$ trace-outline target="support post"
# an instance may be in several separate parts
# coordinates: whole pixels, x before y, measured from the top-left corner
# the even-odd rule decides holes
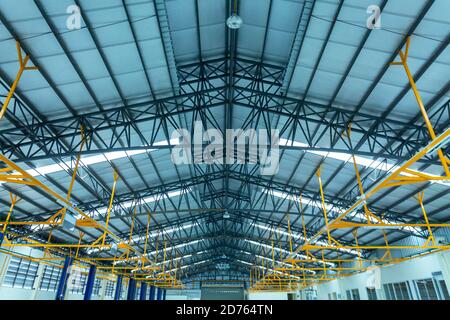
[[[157,288],[157,300],[162,300],[162,290],[161,288]]]
[[[123,279],[122,275],[118,275],[117,277],[116,288],[114,298],[115,301],[120,300],[122,287],[122,281]]]
[[[92,295],[93,291],[94,283],[95,283],[96,267],[95,265],[91,265],[90,267],[88,276],[86,286],[84,297],[84,300],[91,300]]]
[[[154,286],[150,286],[150,289],[149,300],[155,300],[155,288]]]
[[[131,278],[129,280],[128,292],[127,296],[127,300],[135,300],[136,288],[136,280],[135,280]]]
[[[140,299],[141,300],[146,300],[147,290],[147,283],[145,282],[141,282]]]
[[[166,297],[167,289],[164,289],[163,292],[163,300],[166,300]]]
[[[66,257],[64,261],[64,265],[62,270],[60,279],[58,285],[55,300],[64,300],[65,293],[67,288],[67,280],[69,276],[69,269],[72,263],[72,258],[70,257]]]

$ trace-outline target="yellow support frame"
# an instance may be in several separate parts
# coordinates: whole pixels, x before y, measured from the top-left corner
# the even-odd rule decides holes
[[[9,91],[5,101],[1,109],[0,110],[0,122],[4,116],[5,115],[10,102],[14,94],[22,76],[23,72],[27,70],[38,70],[38,67],[35,66],[31,67],[27,67],[30,57],[27,53],[24,59],[22,55],[22,50],[19,42],[17,40],[16,42],[16,47],[18,56],[19,66],[19,70],[13,83]]]

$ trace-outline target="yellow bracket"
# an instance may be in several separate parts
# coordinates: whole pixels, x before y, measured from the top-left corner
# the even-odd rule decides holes
[[[5,114],[9,104],[13,96],[20,81],[22,75],[25,70],[38,70],[38,67],[35,66],[31,67],[27,67],[27,63],[29,62],[30,56],[27,54],[23,60],[22,53],[22,52],[20,44],[17,40],[16,42],[16,48],[17,50],[19,63],[20,67],[15,79],[10,89],[6,99],[0,111],[0,121],[4,116]]]
[[[111,195],[108,208],[107,211],[107,215],[105,225],[105,229],[107,229],[109,225],[110,216],[114,197],[118,179],[119,177],[118,173],[115,169],[114,171],[114,180]],[[107,232],[105,231],[102,237],[103,237],[102,244],[105,244]]]
[[[88,228],[96,228],[100,225],[95,221],[86,219],[78,219],[75,224],[75,226],[79,227]]]

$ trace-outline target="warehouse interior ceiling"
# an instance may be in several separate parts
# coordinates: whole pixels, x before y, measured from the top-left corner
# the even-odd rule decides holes
[[[391,228],[333,228],[334,248],[298,251],[310,239],[331,245],[323,228],[362,198],[355,174],[359,174],[363,190],[369,190],[433,141],[403,67],[391,65],[410,38],[408,64],[437,137],[449,129],[450,107],[450,40],[449,1],[445,0],[239,0],[112,0],[24,0],[26,5],[17,5],[15,0],[1,0],[0,5],[0,99],[3,104],[19,69],[16,42],[29,57],[28,66],[36,66],[38,70],[25,70],[0,125],[0,152],[38,181],[66,198],[78,155],[81,155],[69,203],[114,233],[114,237],[105,237],[102,244],[111,247],[89,246],[102,236],[103,230],[87,225],[39,224],[53,216],[65,205],[41,186],[0,182],[0,219],[7,218],[12,193],[20,199],[15,205],[10,221],[32,221],[36,224],[9,224],[7,236],[11,243],[31,242],[75,245],[60,247],[54,255],[71,253],[86,259],[99,258],[99,265],[120,267],[150,277],[165,271],[185,285],[197,279],[247,279],[257,265],[259,277],[276,266],[290,265],[289,260],[315,256],[323,262],[309,265],[311,273],[328,259],[367,259],[385,256],[385,244],[406,246],[389,252],[395,258],[408,257],[431,250],[412,246],[429,241],[430,229],[423,224],[443,225],[435,230],[435,239],[448,245],[450,233],[445,225],[450,221],[449,179],[435,179],[383,189],[347,215],[345,222],[367,223],[366,207]],[[180,141],[172,136],[177,129],[192,131],[197,120],[205,129],[240,129],[279,130],[279,167],[276,175],[261,175],[261,163],[174,164],[172,153]],[[429,152],[408,168],[435,177],[446,175],[438,152]],[[367,29],[368,7],[373,4],[382,9],[381,29]],[[81,9],[81,29],[67,29],[67,8],[74,4]],[[239,29],[227,28],[226,19],[235,12],[244,21]],[[133,257],[145,255],[153,269],[147,272]],[[134,248],[124,259],[122,242]],[[444,157],[448,157],[449,145],[440,144]],[[65,214],[80,220],[74,208]],[[424,191],[423,202],[418,202],[416,196]],[[426,209],[425,221],[421,203]]]

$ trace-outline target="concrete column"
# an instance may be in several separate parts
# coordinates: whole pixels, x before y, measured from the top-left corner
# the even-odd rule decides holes
[[[155,300],[162,300],[162,290],[161,288],[157,288],[157,299]]]
[[[72,263],[72,258],[70,257],[66,257],[65,259],[63,268],[61,274],[61,278],[60,278],[56,293],[55,300],[64,300],[65,295],[67,287],[67,280],[69,276],[69,269]]]
[[[96,267],[95,265],[91,265],[90,267],[88,276],[86,286],[84,297],[84,300],[91,300],[93,289],[95,282]]]
[[[140,299],[141,300],[148,300],[146,299],[147,291],[147,283],[145,282],[141,282]]]
[[[128,287],[128,291],[127,300],[135,300],[136,288],[136,282],[135,280],[130,278],[129,281]]]
[[[114,300],[120,300],[121,293],[122,287],[122,282],[123,278],[120,274],[117,278],[116,287],[114,296]]]
[[[150,291],[149,300],[155,300],[155,290],[156,288],[154,286],[150,286]]]

